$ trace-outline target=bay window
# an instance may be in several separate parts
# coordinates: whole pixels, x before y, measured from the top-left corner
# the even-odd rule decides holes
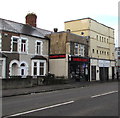
[[[44,76],[46,73],[46,60],[32,60],[32,76]]]

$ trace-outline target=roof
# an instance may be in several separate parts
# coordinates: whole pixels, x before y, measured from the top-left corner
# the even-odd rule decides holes
[[[36,59],[43,60],[47,60],[45,57],[37,55],[34,56],[30,59]]]
[[[83,20],[87,19],[92,20],[106,27],[110,28],[114,30],[114,28],[108,26],[98,22],[98,21],[95,20],[89,17],[85,18],[79,19],[67,21],[63,22],[65,23],[75,21]]]
[[[52,32],[50,31],[39,28],[31,26],[27,24],[18,23],[16,22],[4,19],[1,19],[0,17],[0,30],[11,32],[22,34],[23,34],[27,35],[41,38],[45,38],[46,34],[50,34]]]

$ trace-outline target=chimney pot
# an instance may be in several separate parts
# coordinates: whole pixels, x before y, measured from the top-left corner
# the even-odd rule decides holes
[[[35,13],[30,13],[26,15],[26,24],[28,24],[34,27],[36,27],[36,25],[37,17]]]
[[[58,30],[58,28],[54,28],[54,32],[57,32]]]

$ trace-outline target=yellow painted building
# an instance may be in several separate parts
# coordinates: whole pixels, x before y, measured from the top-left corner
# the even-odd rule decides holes
[[[98,22],[96,20],[89,18],[83,18],[85,19],[81,19],[75,20],[67,21],[64,23],[65,27],[65,30],[69,30],[73,33],[78,34],[76,35],[88,36],[90,37],[89,48],[89,55],[91,62],[90,60],[91,66],[91,81],[94,80],[105,80],[113,78],[115,73],[115,56],[114,51],[115,53],[114,33],[114,29]],[[103,77],[102,73],[105,72]]]

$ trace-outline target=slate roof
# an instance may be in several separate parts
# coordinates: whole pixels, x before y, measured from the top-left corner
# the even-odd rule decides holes
[[[0,30],[12,32],[16,33],[23,34],[27,35],[41,38],[45,38],[46,35],[51,33],[51,31],[45,30],[40,28],[29,26],[31,25],[19,23],[12,21],[4,19],[1,19],[0,17]]]

